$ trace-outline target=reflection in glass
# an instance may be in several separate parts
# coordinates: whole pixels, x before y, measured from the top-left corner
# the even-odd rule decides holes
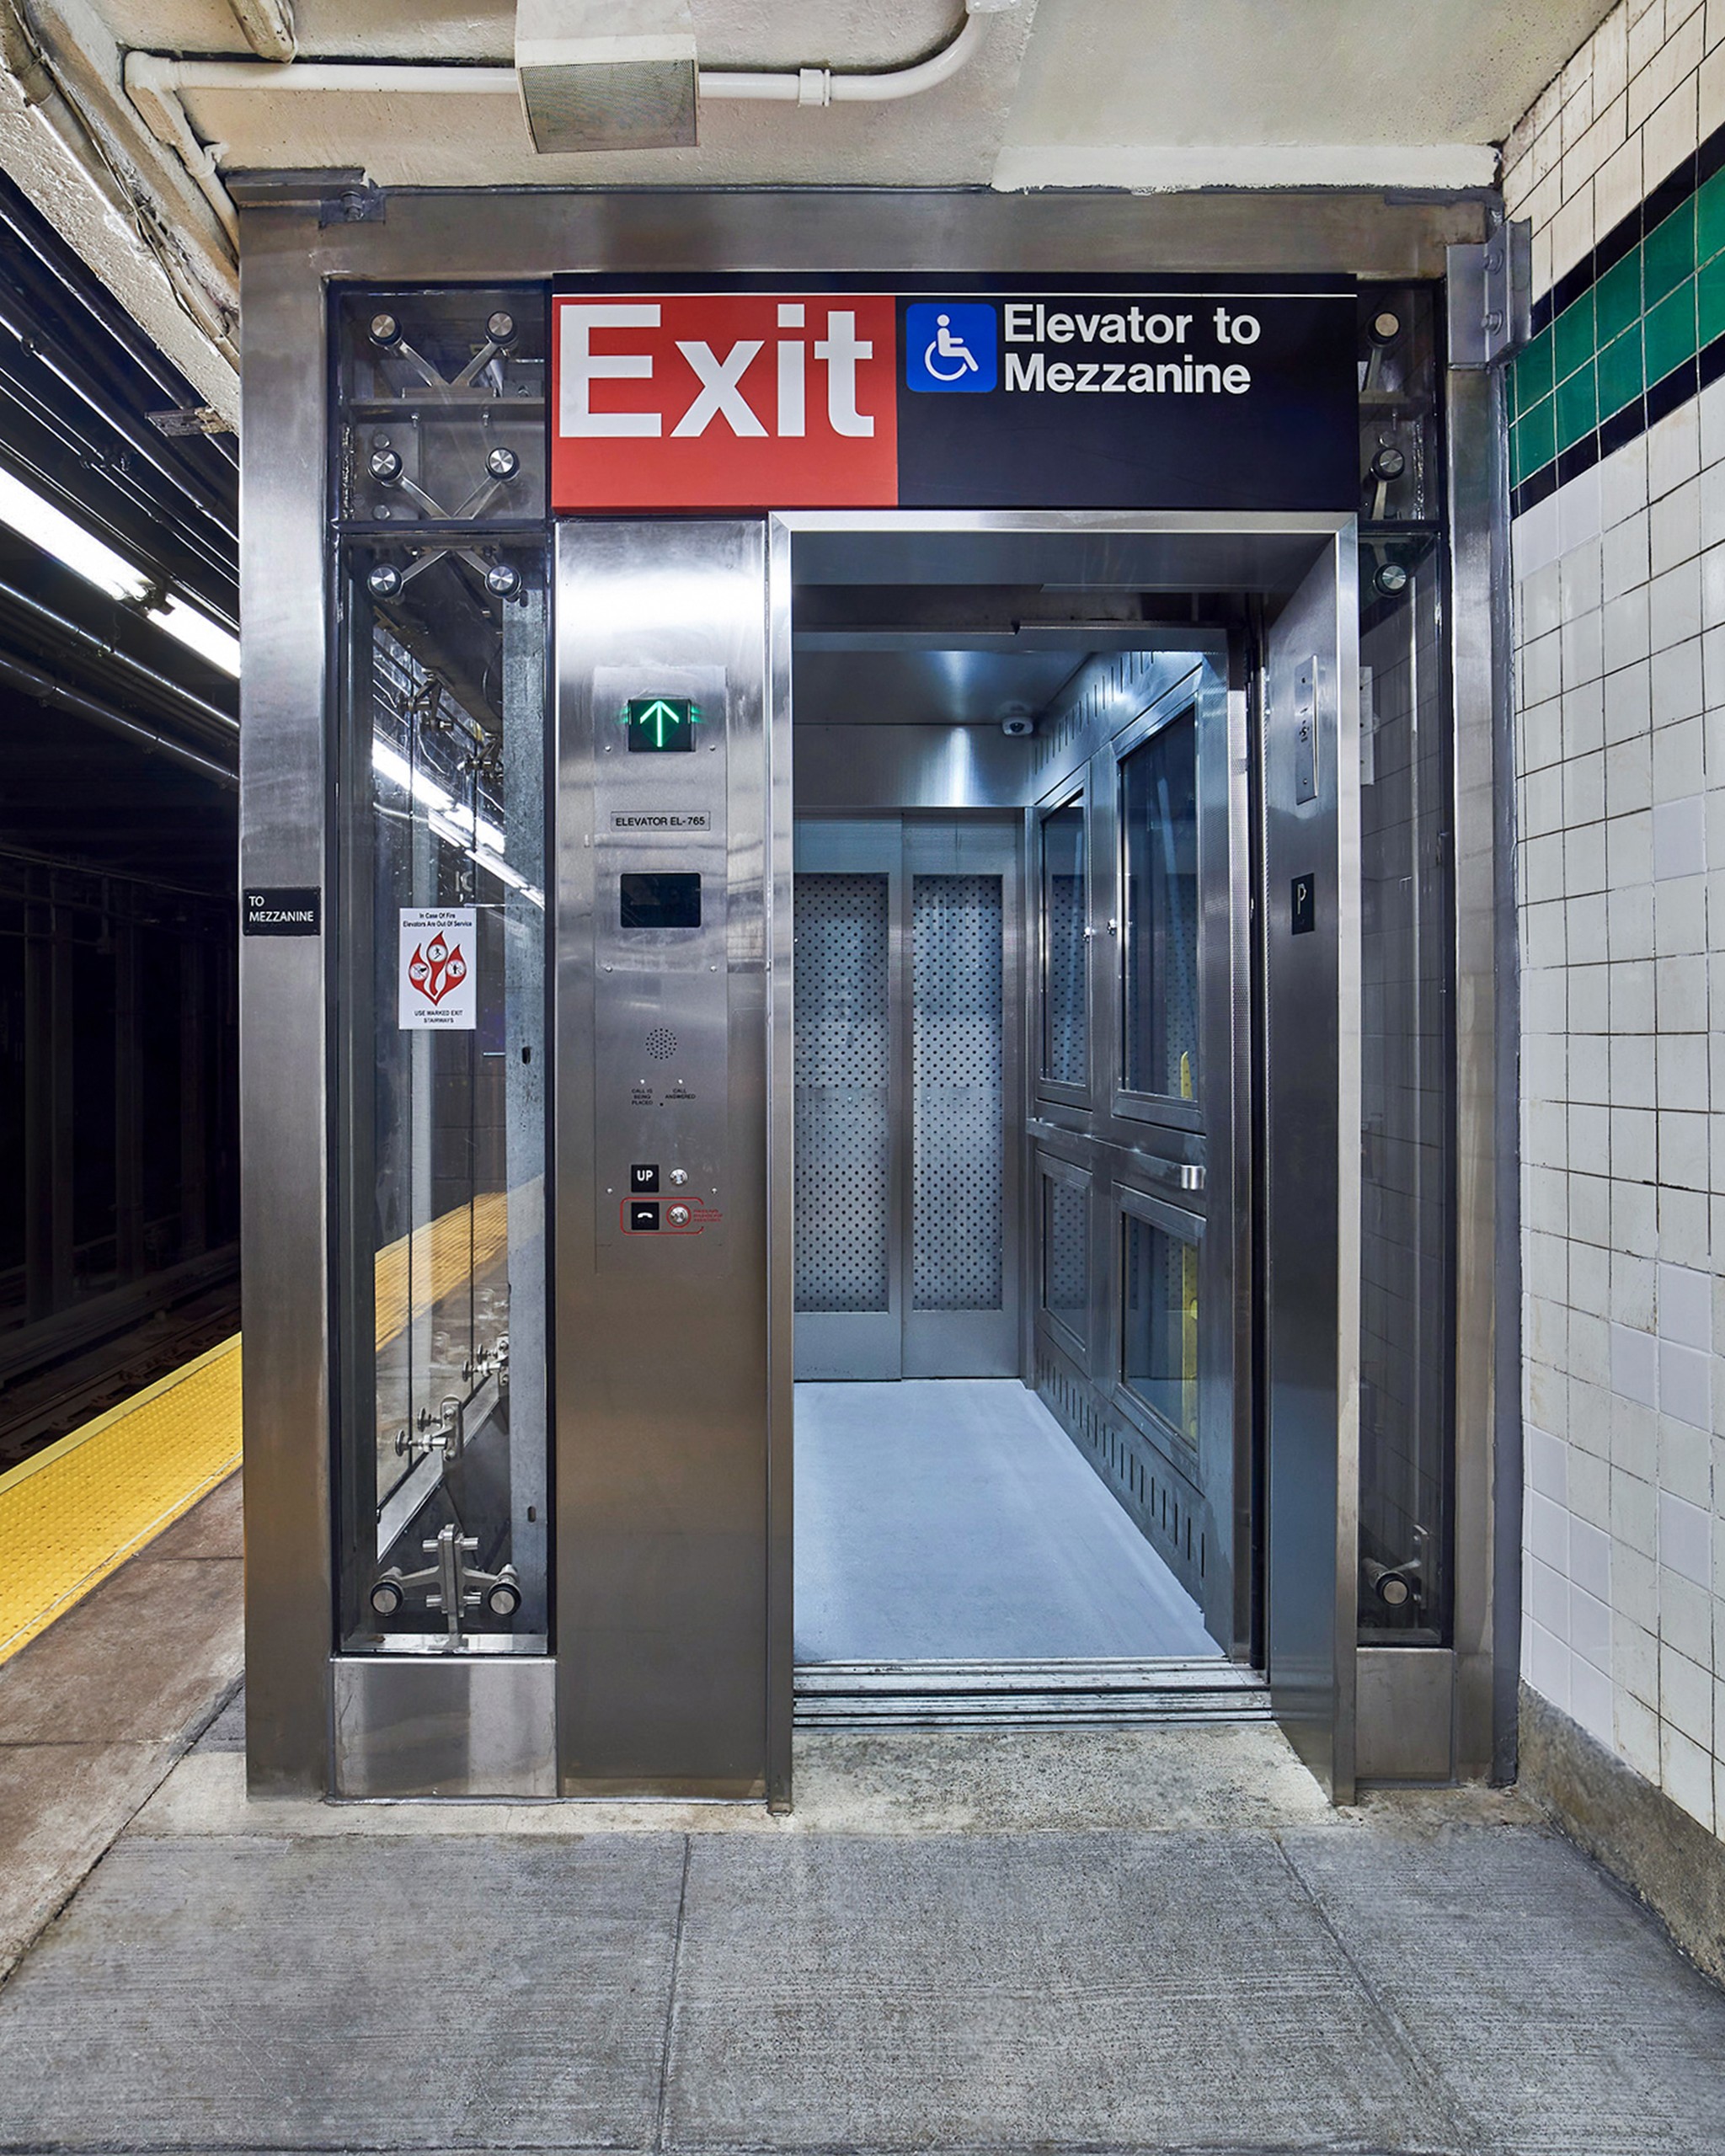
[[[1196,1245],[1159,1229],[1135,1214],[1124,1215],[1122,1377],[1127,1389],[1194,1447],[1198,1441],[1198,1250]]]
[[[1121,761],[1120,774],[1124,876],[1124,1082],[1129,1091],[1193,1102],[1197,1097],[1199,1015],[1196,716],[1191,710],[1158,730]]]
[[[1041,897],[1044,937],[1044,975],[1043,987],[1043,1073],[1049,1081],[1081,1086],[1087,1081],[1087,1066],[1086,926],[1086,841],[1082,802],[1076,799],[1047,814],[1041,824]]]
[[[441,551],[409,581],[401,557],[379,552],[350,584],[348,861],[356,909],[352,948],[369,953],[370,979],[353,984],[347,1087],[355,1177],[348,1207],[352,1284],[343,1468],[344,1643],[350,1647],[540,1650],[546,1639],[545,1081],[545,591],[537,549],[500,556]]]
[[[1043,1275],[1044,1306],[1081,1337],[1085,1331],[1088,1292],[1087,1237],[1087,1195],[1082,1188],[1045,1175],[1043,1184],[1044,1193]]]

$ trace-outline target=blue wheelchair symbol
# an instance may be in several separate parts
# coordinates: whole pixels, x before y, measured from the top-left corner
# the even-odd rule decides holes
[[[968,393],[988,392],[996,387],[998,333],[996,311],[991,304],[942,302],[911,305],[906,316],[906,382],[912,391]]]

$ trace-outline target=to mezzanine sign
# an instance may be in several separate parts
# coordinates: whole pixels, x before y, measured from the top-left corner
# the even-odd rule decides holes
[[[1346,510],[1357,500],[1356,296],[1348,280],[1147,280],[1071,285],[958,281],[915,292],[845,288],[846,280],[712,290],[561,290],[554,302],[552,476],[558,512],[817,507],[1108,507]]]

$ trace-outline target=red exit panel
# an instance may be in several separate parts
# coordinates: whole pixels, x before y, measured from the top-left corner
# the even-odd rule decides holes
[[[893,506],[898,502],[895,300],[889,295],[746,294],[558,296],[553,307],[553,509],[561,511]]]

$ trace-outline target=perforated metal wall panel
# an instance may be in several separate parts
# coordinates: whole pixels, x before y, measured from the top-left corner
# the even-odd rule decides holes
[[[912,1297],[918,1310],[996,1310],[1001,1306],[1003,1267],[1003,896],[998,875],[916,875],[913,879],[913,1166]]]
[[[1049,920],[1047,926],[1045,1039],[1046,1076],[1060,1082],[1081,1086],[1086,1078],[1087,1047],[1086,992],[1087,956],[1086,939],[1085,883],[1082,874],[1057,874],[1048,878]]]
[[[889,1308],[891,1165],[889,879],[885,874],[803,873],[797,878],[795,959],[795,1300],[798,1311],[874,1311]]]
[[[1087,1198],[1084,1190],[1052,1177],[1044,1177],[1044,1206],[1043,1301],[1045,1308],[1077,1331],[1086,1324],[1089,1286]]]

